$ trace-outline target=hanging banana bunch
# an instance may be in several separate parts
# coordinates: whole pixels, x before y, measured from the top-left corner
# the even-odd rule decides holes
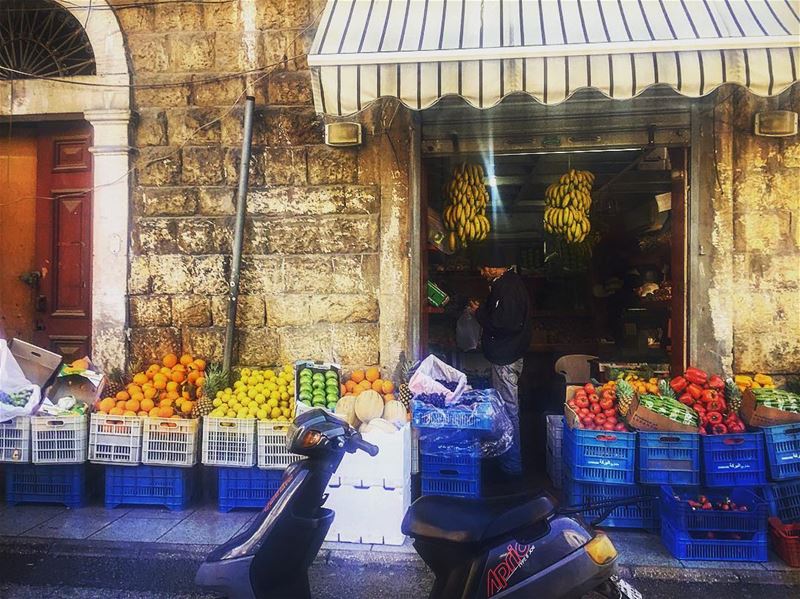
[[[569,243],[580,243],[584,241],[591,229],[589,218],[589,213],[592,201],[591,192],[595,177],[591,172],[572,169],[560,177],[559,181],[550,185],[545,192],[544,228],[547,233],[561,235]]]
[[[466,247],[469,242],[481,242],[487,238],[491,228],[490,223],[485,213],[489,198],[488,192],[484,184],[484,174],[482,165],[465,163],[456,167],[449,182],[444,186],[445,207],[442,214],[443,223],[448,230],[447,243],[451,252],[460,247]]]

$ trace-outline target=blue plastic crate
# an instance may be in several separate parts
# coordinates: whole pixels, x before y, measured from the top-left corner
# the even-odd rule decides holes
[[[720,435],[707,435],[702,437],[704,481],[705,486],[722,487],[751,486],[758,486],[766,483],[766,463],[764,447],[764,435],[760,432],[754,433],[740,433]]]
[[[707,489],[679,489],[665,485],[661,489],[661,521],[667,523],[680,533],[767,533],[768,502],[751,490],[744,488],[721,489],[717,488]],[[706,496],[711,503],[722,502],[728,497],[734,504],[747,506],[747,511],[730,511],[693,509],[686,500],[695,500],[701,494]]]
[[[766,498],[769,502],[770,506],[770,515],[779,517],[784,523],[795,523],[800,522],[800,480],[790,481],[770,484],[764,488]]]
[[[264,470],[257,467],[249,468],[233,468],[218,468],[218,509],[222,512],[227,512],[239,508],[251,508],[262,509],[277,491],[280,486],[284,470]]]
[[[675,558],[685,560],[745,562],[768,562],[767,547],[767,533],[760,533],[741,534],[735,533],[721,533],[711,538],[707,535],[701,539],[702,532],[695,535],[681,533],[667,523],[662,522],[661,537],[664,545]],[[740,539],[730,538],[736,534]]]
[[[657,491],[653,488],[635,484],[625,485],[609,485],[576,481],[565,475],[564,480],[564,502],[570,506],[588,506],[594,504],[646,495],[650,495],[652,500],[617,507],[598,525],[604,527],[631,528],[657,530],[660,526]],[[588,522],[603,514],[604,507],[587,509],[582,515]]]
[[[567,426],[563,430],[562,454],[568,475],[576,481],[618,484],[634,484],[635,478],[636,433],[572,429]]]
[[[157,505],[164,506],[172,510],[181,510],[186,508],[191,500],[194,487],[194,468],[140,465],[136,466],[109,466],[105,467],[105,507],[109,509],[124,505]]]
[[[695,433],[638,432],[638,482],[642,484],[700,485],[700,435]]]
[[[85,504],[87,495],[86,488],[86,464],[53,465],[9,464],[5,467],[6,502],[10,504],[29,503],[48,503],[61,504],[72,508],[81,506]]]
[[[476,456],[461,455],[449,457],[420,453],[420,474],[422,495],[444,495],[464,497],[481,497],[481,459]]]
[[[479,402],[475,405],[467,406],[456,405],[448,408],[438,408],[419,402],[415,402],[412,412],[412,419],[414,427],[425,428],[466,430],[479,431],[477,430],[490,431],[493,427],[494,408],[490,402]]]
[[[764,433],[771,480],[779,481],[800,478],[800,423],[763,428]]]

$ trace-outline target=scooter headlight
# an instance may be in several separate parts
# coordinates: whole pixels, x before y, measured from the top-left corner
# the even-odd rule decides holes
[[[617,557],[617,551],[610,539],[604,533],[598,533],[585,547],[587,553],[594,562],[599,565],[603,565],[608,563]]]

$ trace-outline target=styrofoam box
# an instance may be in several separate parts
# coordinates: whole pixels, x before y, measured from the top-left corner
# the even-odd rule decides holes
[[[324,507],[332,509],[336,514],[325,540],[332,541],[368,544],[401,545],[406,541],[401,529],[402,520],[411,502],[411,490],[410,485],[394,488],[388,488],[381,486],[359,487],[348,485],[329,485],[327,489],[328,496]]]
[[[92,413],[90,418],[89,441],[89,461],[95,463],[123,465],[137,465],[141,459],[142,433],[142,419],[138,416],[128,416],[110,415],[99,413]]]
[[[18,416],[8,421],[0,423],[0,462],[21,463],[27,463],[31,461],[31,443],[30,439],[31,431],[30,417],[26,416]]]
[[[36,416],[31,418],[32,463],[37,464],[75,464],[85,462],[87,458],[88,418],[82,414],[74,416]]]
[[[333,485],[349,485],[362,487],[375,486],[392,488],[409,486],[411,471],[411,426],[407,424],[395,433],[376,431],[362,434],[364,440],[378,446],[379,452],[375,458],[360,450],[352,454],[347,453],[331,479]]]

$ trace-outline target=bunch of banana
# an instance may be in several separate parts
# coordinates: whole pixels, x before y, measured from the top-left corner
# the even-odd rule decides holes
[[[445,185],[444,192],[446,204],[442,214],[443,223],[449,231],[447,239],[447,243],[451,251],[455,251],[459,247],[465,247],[468,242],[480,242],[486,239],[490,230],[490,223],[485,213],[489,198],[484,182],[484,173],[481,164],[468,164],[464,163],[455,168],[451,180]]]
[[[594,182],[594,176],[591,172],[572,169],[561,176],[558,182],[550,185],[545,192],[545,199],[544,226],[546,232],[563,236],[570,243],[580,243],[584,241],[590,230],[589,213],[591,206],[591,189]]]

